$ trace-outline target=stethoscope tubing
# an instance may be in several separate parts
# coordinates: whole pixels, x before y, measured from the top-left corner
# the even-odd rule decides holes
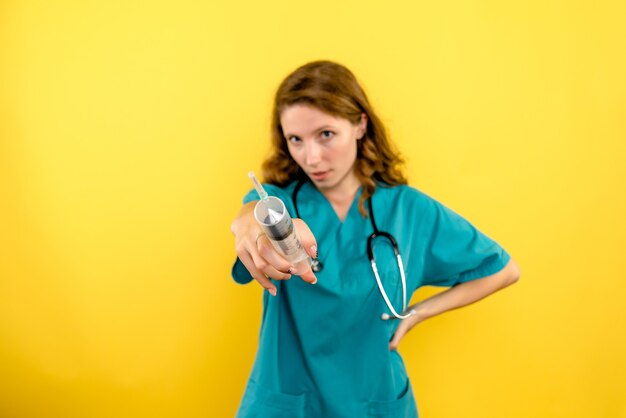
[[[397,319],[405,319],[415,314],[414,310],[405,313],[407,301],[406,280],[403,262],[396,240],[390,233],[378,230],[375,220],[371,196],[368,200],[370,219],[374,232],[368,237],[367,244],[367,254],[380,292],[384,300],[392,315],[384,313],[380,316],[382,320]],[[384,237],[390,241],[395,255],[400,272],[402,287],[402,310],[400,314],[395,310],[385,290],[379,275],[373,252],[373,240],[378,237]],[[299,180],[294,189],[292,196],[292,200],[297,218],[300,218],[297,202],[297,195],[300,189],[307,180]],[[318,259],[316,264],[312,265],[312,268],[317,268],[313,271],[321,271],[323,265]]]

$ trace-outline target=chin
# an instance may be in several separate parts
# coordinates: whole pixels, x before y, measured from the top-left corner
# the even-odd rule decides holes
[[[311,180],[316,186],[319,189],[332,189],[335,184],[331,182],[327,179],[319,181],[320,180]]]

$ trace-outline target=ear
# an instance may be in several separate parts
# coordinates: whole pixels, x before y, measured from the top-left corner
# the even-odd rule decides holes
[[[367,130],[368,117],[364,112],[363,114],[362,112],[360,121],[358,123],[358,131],[357,131],[359,140],[362,139],[365,134]]]

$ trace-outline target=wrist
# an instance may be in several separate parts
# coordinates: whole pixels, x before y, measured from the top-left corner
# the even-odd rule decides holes
[[[413,313],[413,317],[419,322],[417,323],[422,322],[430,317],[423,303],[419,303],[415,305],[410,309],[415,313]]]
[[[254,216],[254,207],[256,202],[249,202],[248,204],[244,205],[235,219],[231,225],[231,230],[235,236],[248,233],[251,231],[256,235],[257,233],[262,231],[256,220]]]

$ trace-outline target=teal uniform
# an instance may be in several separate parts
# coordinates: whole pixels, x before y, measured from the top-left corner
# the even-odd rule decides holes
[[[297,202],[301,218],[307,223],[317,240],[320,260],[324,265],[314,286],[295,277],[286,281],[275,281],[277,297],[263,291],[263,312],[257,357],[237,414],[237,418],[350,418],[361,417],[418,418],[418,413],[412,390],[402,358],[396,350],[390,351],[388,345],[400,320],[382,321],[381,314],[389,311],[378,289],[367,254],[367,240],[373,229],[370,219],[362,216],[358,209],[359,191],[342,224],[331,205],[310,181],[298,191]],[[391,187],[379,184],[372,198],[374,217],[379,230],[389,232],[395,237],[405,265],[408,301],[416,289],[423,285],[451,286],[496,273],[506,265],[510,257],[497,243],[480,232],[467,221],[435,200],[407,185]],[[389,246],[382,241],[375,251],[377,266],[386,291],[397,312],[402,311],[402,288],[398,265]],[[265,184],[267,193],[282,199],[291,215],[295,217],[292,195],[295,182],[283,188]],[[253,279],[238,259],[231,270],[234,280],[243,285]],[[244,203],[258,199],[256,192],[252,191],[244,197]]]

